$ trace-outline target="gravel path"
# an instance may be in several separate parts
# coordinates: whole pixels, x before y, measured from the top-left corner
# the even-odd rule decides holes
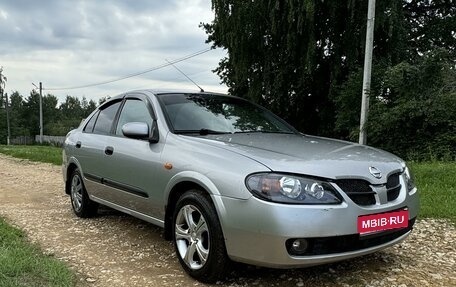
[[[4,217],[12,224],[26,231],[30,240],[39,244],[46,254],[52,254],[64,261],[78,274],[80,286],[205,286],[186,275],[182,270],[176,257],[171,243],[164,240],[162,230],[152,225],[108,209],[102,210],[100,216],[86,220],[77,218],[72,212],[69,199],[64,193],[60,167],[16,159],[0,154],[0,216]],[[249,266],[238,264],[228,280],[216,285],[223,286],[393,286],[399,287],[412,286],[456,286],[456,229],[454,225],[444,220],[425,219],[418,221],[412,234],[405,242],[380,252],[360,258],[333,264],[305,269],[285,270],[276,270]]]

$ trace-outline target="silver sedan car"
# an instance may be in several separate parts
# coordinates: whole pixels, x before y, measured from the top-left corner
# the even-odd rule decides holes
[[[293,268],[323,264],[372,253],[402,241],[410,234],[419,210],[418,193],[409,170],[403,160],[385,151],[349,142],[302,134],[284,121],[264,108],[238,97],[204,92],[142,90],[130,92],[111,98],[96,109],[80,126],[66,135],[63,154],[63,173],[66,193],[70,195],[74,214],[83,218],[95,216],[99,203],[163,227],[166,238],[173,241],[178,259],[188,274],[203,282],[213,282],[223,279],[233,261],[275,268]]]

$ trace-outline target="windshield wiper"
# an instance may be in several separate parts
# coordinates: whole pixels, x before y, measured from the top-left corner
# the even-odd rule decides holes
[[[203,128],[199,130],[175,130],[174,132],[177,134],[191,134],[208,135],[227,134],[233,134],[230,132],[223,131],[219,131]]]
[[[242,131],[234,132],[235,134],[242,133],[269,133],[286,134],[295,134],[294,132],[290,131],[278,131],[262,130],[253,130],[249,131]]]
[[[202,128],[204,129],[200,129],[199,132],[200,135],[217,134],[231,134],[231,132],[222,131],[218,131],[209,129]]]

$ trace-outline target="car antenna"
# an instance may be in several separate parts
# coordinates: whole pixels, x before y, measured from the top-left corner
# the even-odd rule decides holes
[[[200,89],[200,92],[204,92],[204,90],[195,82],[182,71],[176,66],[171,62],[166,59],[165,59],[168,63],[182,74],[190,81]]]

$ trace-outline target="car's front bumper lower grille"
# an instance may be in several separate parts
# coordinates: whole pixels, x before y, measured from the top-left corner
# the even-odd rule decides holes
[[[354,234],[350,235],[328,237],[310,238],[306,238],[308,243],[308,247],[306,251],[298,254],[292,250],[291,245],[294,239],[290,239],[286,241],[286,247],[290,255],[297,256],[304,256],[323,255],[340,253],[360,250],[384,244],[396,239],[410,231],[412,229],[415,222],[415,218],[409,220],[407,228],[389,230],[367,235]]]

